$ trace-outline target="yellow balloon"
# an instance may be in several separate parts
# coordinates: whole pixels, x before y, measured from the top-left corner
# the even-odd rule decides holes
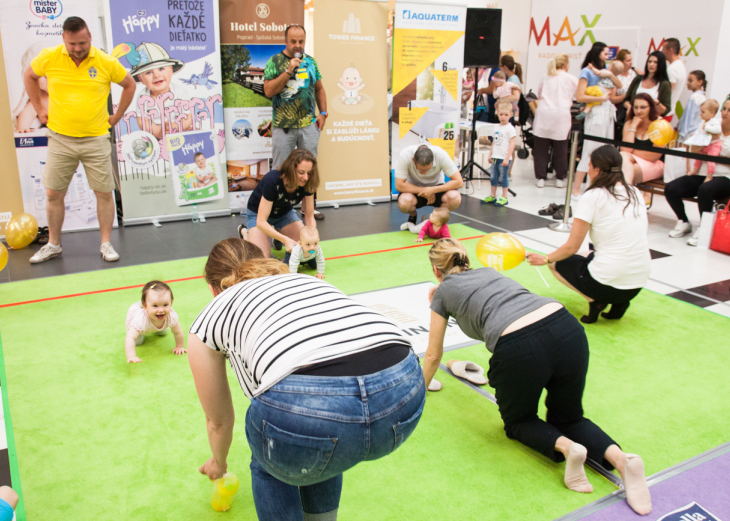
[[[499,271],[511,269],[519,265],[525,258],[525,248],[517,239],[510,235],[503,233],[495,232],[482,237],[479,241],[476,248],[476,254],[478,259],[484,266],[493,268]]]
[[[29,245],[34,239],[38,232],[38,226],[37,221],[34,216],[26,213],[22,213],[14,216],[7,222],[5,233],[7,245],[14,249],[20,249]]]
[[[0,244],[0,271],[2,271],[6,265],[8,261],[8,251],[6,247],[1,243]]]
[[[647,135],[654,145],[663,146],[669,143],[673,136],[673,130],[670,123],[663,119],[658,119],[649,124]]]

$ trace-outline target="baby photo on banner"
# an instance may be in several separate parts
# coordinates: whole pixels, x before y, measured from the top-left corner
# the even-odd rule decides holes
[[[0,215],[9,216],[13,207],[18,214],[21,210],[34,216],[40,226],[47,226],[45,187],[40,183],[46,163],[48,145],[47,128],[38,118],[24,85],[23,75],[33,60],[43,49],[62,45],[62,25],[69,16],[79,16],[86,20],[92,37],[92,46],[103,46],[103,41],[97,40],[99,27],[95,3],[90,3],[79,0],[66,0],[62,2],[25,2],[2,0],[0,4],[0,33],[2,37],[8,90],[19,173],[20,193],[9,194],[8,183],[0,197]],[[79,164],[65,197],[66,213],[62,231],[93,229],[99,226],[96,211],[96,197],[89,187],[83,166]],[[47,81],[45,76],[40,78],[41,102],[47,111],[49,102]]]
[[[420,143],[428,143],[442,148],[454,159],[457,139],[459,133],[461,84],[459,76],[463,68],[464,38],[466,19],[466,6],[447,3],[439,4],[425,4],[396,2],[393,43],[393,75],[392,156],[394,162],[405,147]]]
[[[167,149],[170,155],[170,162],[174,167],[172,178],[176,205],[181,206],[224,198],[225,186],[220,170],[219,152],[216,147],[217,137],[215,131],[201,131],[167,135]]]
[[[171,2],[164,0],[107,0],[107,28],[112,41],[111,52],[129,72],[137,84],[137,90],[131,104],[114,130],[125,220],[150,218],[191,212],[193,208],[180,209],[188,205],[200,204],[200,212],[228,209],[228,204],[223,199],[228,190],[220,174],[225,164],[225,143],[220,55],[218,47],[218,28],[217,1]],[[183,198],[178,169],[178,162],[174,161],[169,138],[196,132],[206,137],[208,149],[202,170],[214,170],[216,181],[194,181],[188,184]],[[112,89],[115,111],[119,103],[121,89]]]

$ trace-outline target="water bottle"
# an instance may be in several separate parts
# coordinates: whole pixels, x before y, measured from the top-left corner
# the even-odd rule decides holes
[[[211,504],[214,510],[222,512],[228,510],[239,487],[239,482],[235,474],[227,473],[223,477],[214,481],[214,489],[211,498]]]
[[[195,223],[199,223],[200,219],[199,220],[199,215],[196,202],[193,206],[192,218],[192,222]]]

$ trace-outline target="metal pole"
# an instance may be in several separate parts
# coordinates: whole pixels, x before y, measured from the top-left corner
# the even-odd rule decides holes
[[[571,197],[573,180],[575,172],[577,150],[579,135],[579,131],[573,131],[572,133],[570,157],[568,179],[564,209],[564,217],[562,222],[555,222],[548,225],[551,230],[562,232],[570,232],[571,228],[571,225],[568,221],[571,213],[570,208]]]

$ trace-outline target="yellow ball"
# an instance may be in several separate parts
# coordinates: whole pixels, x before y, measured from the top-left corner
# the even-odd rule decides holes
[[[34,239],[38,232],[38,226],[37,221],[34,216],[26,213],[22,213],[14,216],[10,219],[6,226],[5,234],[7,245],[14,249],[20,249],[29,245]]]
[[[657,119],[650,124],[648,128],[648,136],[654,145],[661,146],[667,145],[671,140],[673,136],[673,130],[670,123],[663,119]]]
[[[1,243],[0,244],[0,271],[2,271],[6,265],[8,261],[8,251],[6,247]]]
[[[525,248],[517,239],[508,234],[495,232],[482,237],[479,241],[476,248],[476,254],[479,261],[486,267],[490,267],[500,271],[511,269],[519,265],[525,258]]]

